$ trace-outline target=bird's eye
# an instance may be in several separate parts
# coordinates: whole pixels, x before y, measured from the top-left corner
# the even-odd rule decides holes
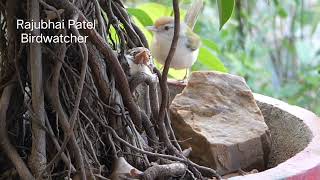
[[[165,26],[164,28],[166,31],[170,29],[170,27],[169,26]]]

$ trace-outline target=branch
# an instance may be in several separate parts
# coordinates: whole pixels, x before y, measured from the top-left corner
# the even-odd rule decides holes
[[[24,161],[22,160],[15,147],[13,147],[8,138],[8,133],[7,135],[8,130],[6,127],[6,118],[5,114],[3,116],[2,114],[2,109],[0,108],[0,119],[4,121],[0,124],[1,129],[0,136],[2,140],[0,143],[3,147],[4,151],[15,166],[20,177],[20,178],[25,179],[35,179],[27,167]],[[25,48],[25,45],[20,44],[20,48],[17,55],[15,57],[14,63],[15,62],[16,75],[15,79],[19,79],[18,80],[21,90],[21,92],[24,92],[24,87],[22,81],[18,60],[21,59],[22,53]],[[12,85],[12,81],[16,81],[14,80],[11,81],[7,83],[9,84],[5,86],[5,89],[10,87],[10,91],[9,89],[10,94],[15,94],[14,91],[11,86]],[[32,108],[27,105],[28,110],[33,118],[35,118],[33,115]],[[7,108],[5,104],[6,103],[2,103],[2,97],[1,100],[0,107],[2,107],[5,109]],[[3,97],[6,92],[6,90],[4,90],[2,95]],[[31,99],[31,94],[27,93],[29,98]],[[10,96],[12,95],[8,95],[6,96]],[[7,110],[3,110],[5,112]]]
[[[142,175],[141,179],[144,180],[149,180],[158,179],[169,177],[177,177],[182,176],[186,173],[187,167],[185,164],[181,163],[171,163],[173,164],[159,165],[155,165],[147,169]]]
[[[43,81],[42,76],[43,78],[42,59],[41,44],[37,43],[30,43],[30,53],[29,60],[31,71],[31,78],[32,90],[31,88],[32,96],[32,107],[35,117],[36,118],[32,118],[32,150],[31,155],[29,161],[31,169],[37,178],[39,177],[41,172],[45,167],[47,162],[46,153],[46,132],[38,125],[45,126],[45,117],[44,100]],[[40,20],[40,11],[39,4],[38,0],[32,0],[30,3],[30,8],[29,10],[30,14],[30,18],[37,22],[41,21]],[[32,31],[33,35],[40,35],[40,29],[35,29]]]
[[[119,21],[115,15],[114,15],[112,7],[112,0],[107,0],[106,4],[106,8],[107,8],[105,11],[107,15],[109,22],[110,23],[111,23],[115,30],[120,40],[120,63],[122,66],[126,74],[127,73],[128,75],[129,71],[129,66],[125,58],[126,43],[125,39],[124,34],[119,25]],[[83,17],[85,17],[84,15]],[[86,19],[85,21],[87,21]]]
[[[99,3],[98,0],[94,0],[93,2],[94,2],[95,9],[97,20],[98,18],[99,32],[103,38],[107,38],[106,31],[106,26],[104,20],[102,16],[102,13],[100,9],[101,8]]]
[[[138,107],[134,101],[130,91],[129,84],[125,74],[117,58],[110,47],[109,46],[105,41],[95,30],[89,29],[84,29],[83,31],[87,36],[88,34],[89,38],[92,42],[99,50],[105,57],[105,59],[109,60],[108,62],[111,66],[113,70],[117,85],[118,85],[120,94],[121,93],[125,105],[128,109],[131,117],[138,129],[141,129],[142,125],[141,120],[141,118]],[[82,22],[83,21],[87,21],[87,20],[82,13],[81,13],[78,20]]]
[[[149,102],[147,102],[151,108],[152,118],[153,119],[151,119],[154,126],[156,124],[155,121],[158,116],[159,110],[159,104],[157,86],[157,81],[154,80],[151,76],[144,73],[139,73],[131,77],[130,84],[130,89],[132,93],[134,92],[137,87],[138,86],[143,83],[145,83],[148,85],[149,93]],[[145,121],[143,120],[147,118],[149,117],[145,117],[145,118],[142,116],[142,120]],[[145,128],[146,132],[150,131],[150,130]]]
[[[158,124],[160,131],[161,131],[160,136],[165,143],[168,147],[170,149],[172,145],[167,134],[164,121],[166,109],[167,109],[168,96],[168,92],[167,77],[171,62],[175,52],[177,45],[179,36],[180,28],[180,17],[179,4],[178,0],[173,0],[174,18],[174,33],[170,49],[167,57],[165,63],[161,79],[160,80],[160,86],[162,95],[160,109],[159,111]]]
[[[139,130],[141,129],[142,125],[141,121],[141,117],[139,109],[134,101],[129,88],[129,84],[125,74],[116,56],[113,51],[103,38],[98,34],[96,30],[90,29],[83,29],[84,34],[88,36],[91,41],[99,50],[105,57],[107,61],[111,66],[120,92],[122,96],[125,105],[128,109],[131,117],[133,121]],[[47,0],[50,2],[57,5],[58,7],[66,10],[68,15],[78,13],[79,13],[78,21],[83,22],[88,22],[87,18],[72,4],[66,0]]]
[[[145,45],[141,40],[139,36],[135,30],[133,28],[130,18],[124,9],[117,3],[112,2],[113,8],[114,9],[116,10],[114,12],[117,17],[118,17],[120,21],[123,25],[127,33],[130,38],[134,43],[137,47],[145,46]]]
[[[2,93],[0,101],[0,143],[1,151],[3,151],[5,155],[6,154],[17,170],[18,173],[21,178],[25,180],[31,180],[35,179],[18,153],[16,149],[10,142],[8,137],[6,124],[7,116],[6,117],[7,110],[9,106],[11,96],[14,89],[14,84],[9,84],[9,85],[5,87]]]
[[[74,128],[79,109],[79,105],[81,100],[82,93],[85,80],[86,70],[87,72],[88,56],[88,52],[86,44],[82,43],[79,44],[82,56],[81,56],[83,61],[82,64],[81,68],[80,81],[78,89],[76,96],[76,99],[74,107],[69,122],[70,120],[70,126],[65,129],[66,135],[59,151],[50,162],[46,168],[47,169],[53,165],[60,156],[66,147],[67,144],[70,138],[73,138],[74,134],[73,132],[73,128]],[[83,163],[81,157],[81,152],[79,152],[78,160],[81,171],[82,178],[85,179],[85,172]],[[80,36],[80,34],[78,30],[77,30],[75,26],[74,26],[72,27],[71,27],[73,32],[76,36]],[[61,68],[61,65],[58,65],[59,69]],[[77,19],[77,16],[75,16],[74,19]],[[58,98],[59,98],[59,93],[57,94]],[[57,71],[57,73],[60,73],[60,72]],[[57,74],[55,75],[58,76]]]
[[[108,83],[108,78],[105,72],[106,65],[105,64],[100,57],[100,55],[96,48],[90,43],[88,43],[89,63],[90,69],[91,69],[94,81],[94,83],[98,91],[100,97],[104,103],[108,102],[110,96],[111,90]]]

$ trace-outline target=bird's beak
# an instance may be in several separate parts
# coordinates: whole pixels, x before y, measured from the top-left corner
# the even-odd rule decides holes
[[[149,31],[156,32],[157,30],[158,29],[154,26],[148,26],[146,27]]]

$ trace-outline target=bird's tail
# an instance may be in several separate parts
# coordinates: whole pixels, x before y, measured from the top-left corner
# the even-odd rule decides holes
[[[194,0],[194,1],[190,7],[187,12],[184,20],[187,25],[192,29],[193,29],[195,25],[198,18],[198,17],[203,9],[203,4],[204,4],[203,0]]]

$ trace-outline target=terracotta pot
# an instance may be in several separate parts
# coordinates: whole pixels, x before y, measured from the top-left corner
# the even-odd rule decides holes
[[[241,176],[231,177],[230,180],[270,180],[278,179],[299,180],[320,180],[320,118],[313,113],[305,109],[296,106],[290,105],[282,101],[273,98],[258,94],[254,94],[257,103],[262,112],[266,122],[270,130],[272,138],[272,147],[268,163],[268,169],[258,173]],[[185,86],[185,84],[170,80],[168,83],[171,95],[171,101],[175,95],[181,92]]]
[[[313,113],[305,109],[296,106],[290,105],[282,101],[273,98],[258,94],[253,94],[265,118],[265,120],[270,129],[273,143],[268,166],[271,168],[259,173],[229,178],[231,180],[264,180],[273,179],[308,180],[315,180],[320,179],[320,118]]]

